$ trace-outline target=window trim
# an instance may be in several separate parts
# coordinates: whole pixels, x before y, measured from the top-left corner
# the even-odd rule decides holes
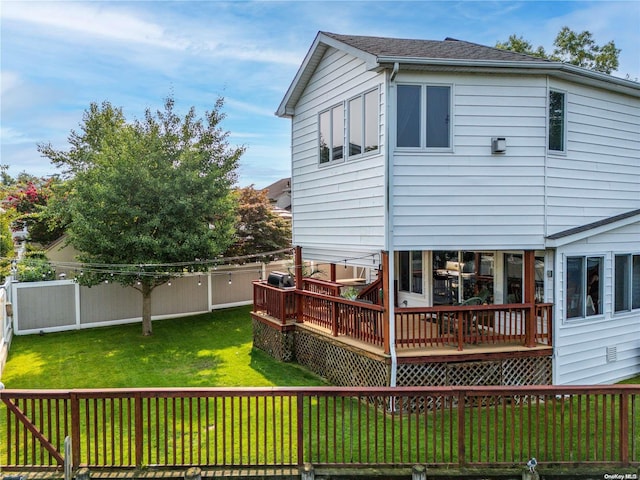
[[[613,279],[612,283],[613,295],[612,301],[613,307],[613,314],[615,315],[626,314],[640,310],[640,305],[634,308],[633,301],[633,290],[634,284],[633,280],[634,270],[634,257],[640,257],[640,253],[613,253]],[[618,287],[617,280],[617,268],[616,261],[618,257],[626,257],[628,260],[628,271],[626,277],[626,281],[628,285],[628,297],[627,299],[629,308],[618,310],[616,306],[617,292]]]
[[[553,88],[549,88],[547,96],[547,136],[546,141],[547,153],[553,155],[566,155],[567,151],[567,135],[568,127],[567,114],[568,96],[567,91]],[[555,150],[550,147],[551,133],[551,119],[550,112],[551,94],[553,93],[562,94],[563,100],[562,139],[562,143],[561,150]]]
[[[604,317],[603,298],[605,294],[604,283],[604,274],[607,256],[603,254],[585,254],[581,255],[566,255],[564,262],[564,303],[563,307],[564,311],[564,319],[568,322],[585,321],[593,319],[601,319]],[[579,315],[569,317],[569,270],[568,265],[570,259],[581,259],[581,275],[582,289],[580,301],[581,311]],[[599,307],[600,311],[592,314],[588,314],[587,307],[587,298],[590,297],[589,292],[588,263],[589,259],[599,259],[598,297]]]
[[[368,156],[375,155],[380,153],[380,96],[379,87],[377,86],[347,99],[345,103],[346,131],[346,139],[345,143],[346,149],[346,160],[356,160]],[[375,150],[366,151],[366,129],[367,125],[366,118],[366,96],[373,92],[377,92],[376,99],[375,125],[376,129],[377,144]],[[360,113],[362,135],[361,142],[361,153],[350,155],[351,127],[351,110],[350,105],[352,101],[359,98],[361,100]]]
[[[454,128],[454,124],[453,120],[454,116],[453,110],[454,92],[454,84],[448,83],[440,83],[400,82],[395,86],[416,86],[420,87],[420,110],[419,114],[420,118],[419,133],[420,138],[419,142],[420,146],[398,146],[398,137],[397,133],[398,123],[398,88],[395,89],[395,115],[394,148],[398,151],[414,152],[418,151],[428,153],[453,153]],[[449,115],[448,142],[448,146],[444,147],[427,147],[427,89],[430,87],[445,87],[449,89],[449,102],[448,109]]]
[[[343,101],[335,104],[318,112],[317,119],[318,132],[317,133],[317,144],[318,166],[324,167],[345,162],[345,130],[346,108],[345,102]],[[342,154],[341,158],[334,159],[333,144],[334,120],[333,110],[340,107],[342,108]],[[322,137],[321,118],[323,114],[328,114],[329,124],[328,128],[330,135],[329,160],[325,162],[322,162]]]

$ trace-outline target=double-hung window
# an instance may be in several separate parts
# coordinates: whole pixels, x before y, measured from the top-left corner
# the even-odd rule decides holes
[[[451,144],[451,87],[438,85],[405,85],[401,84],[397,86],[396,137],[396,147],[404,147],[434,149],[450,148]]]
[[[589,257],[578,256],[567,258],[566,271],[566,318],[578,318],[602,314],[602,281],[603,265],[604,261],[603,257]]]
[[[325,164],[337,161],[342,160],[344,156],[344,105],[340,104],[320,113],[319,118],[319,152],[320,164]]]
[[[614,303],[615,312],[627,311],[640,308],[640,255],[634,255],[626,254],[624,255],[615,255],[614,288]]]
[[[379,147],[379,101],[378,90],[375,89],[348,101],[349,133],[348,156],[351,157],[359,156],[371,152],[377,152]]]
[[[554,152],[566,152],[566,97],[565,93],[551,90],[549,93],[548,130],[548,150]]]

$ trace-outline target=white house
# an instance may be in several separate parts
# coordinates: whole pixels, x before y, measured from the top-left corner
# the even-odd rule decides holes
[[[413,40],[343,35],[319,32],[276,113],[291,120],[293,244],[301,247],[306,260],[371,267],[379,261],[381,251],[389,252],[389,269],[393,274],[389,308],[447,305],[473,300],[491,304],[523,303],[528,292],[539,302],[553,303],[553,382],[559,384],[610,383],[640,373],[640,84],[582,68],[448,38],[443,41]]]

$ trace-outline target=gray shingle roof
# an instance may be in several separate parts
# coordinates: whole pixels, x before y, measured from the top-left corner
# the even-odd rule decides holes
[[[634,217],[640,215],[640,209],[636,209],[621,214],[584,225],[576,227],[563,231],[547,236],[548,239],[554,240],[589,231],[599,227],[606,226],[618,221]]]
[[[547,60],[527,55],[449,38],[441,41],[390,38],[367,36],[343,35],[326,32],[320,32],[329,37],[377,57],[397,57],[443,59],[476,60],[504,61],[509,62],[533,62],[552,63]]]

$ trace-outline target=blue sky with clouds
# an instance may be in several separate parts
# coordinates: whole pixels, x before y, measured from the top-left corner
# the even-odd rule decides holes
[[[160,109],[163,99],[172,93],[179,111],[185,113],[191,105],[201,114],[212,107],[217,97],[224,96],[227,117],[222,127],[229,131],[231,144],[247,146],[239,172],[239,184],[262,187],[290,174],[290,121],[273,115],[318,31],[352,34],[440,40],[451,37],[492,46],[514,33],[551,52],[556,34],[565,24],[576,31],[589,30],[598,44],[613,40],[622,51],[617,76],[640,79],[640,1],[553,2],[461,1],[456,2],[314,1],[179,1],[40,2],[2,0],[0,7],[1,72],[0,164],[9,165],[9,173],[14,176],[23,171],[43,177],[57,172],[37,151],[37,143],[51,143],[55,148],[66,149],[69,131],[77,128],[89,103],[107,101],[123,108],[126,118],[141,118],[145,108]]]

